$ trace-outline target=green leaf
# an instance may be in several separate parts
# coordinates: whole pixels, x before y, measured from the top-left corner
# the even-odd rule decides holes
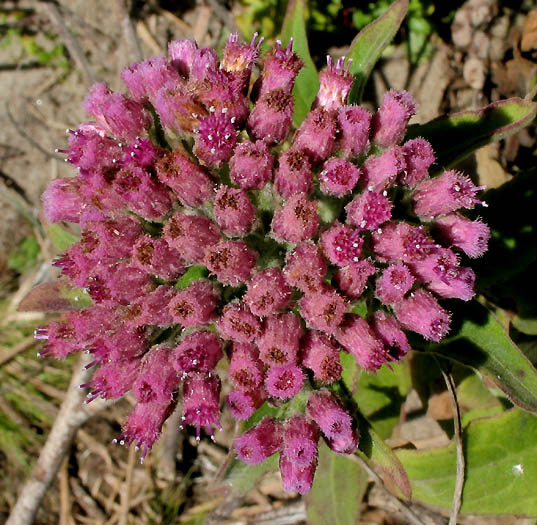
[[[259,480],[266,474],[270,472],[276,472],[279,467],[278,459],[280,454],[275,454],[259,465],[249,465],[237,459],[232,460],[223,478],[224,483],[230,485],[232,494],[239,495],[244,494],[252,489]]]
[[[343,351],[340,356],[343,367],[343,380],[349,391],[354,392],[353,398],[360,410],[383,439],[390,437],[393,429],[399,420],[401,407],[405,400],[410,388],[409,364],[407,359],[391,365],[391,369],[384,365],[376,374],[370,373],[358,366],[354,357]]]
[[[194,281],[204,278],[209,274],[208,269],[204,266],[191,266],[180,278],[175,285],[176,288],[181,289],[185,288]]]
[[[23,241],[18,246],[14,252],[10,256],[7,262],[7,266],[11,269],[17,271],[18,273],[22,273],[33,266],[36,262],[40,252],[40,247],[34,235],[29,237],[25,237]]]
[[[476,301],[463,304],[454,304],[449,309],[454,312],[454,319],[459,322],[459,326],[453,326],[454,335],[437,344],[424,345],[425,349],[441,356],[478,370],[490,377],[495,384],[506,394],[513,403],[527,411],[537,413],[537,371],[508,335],[503,327],[494,315]]]
[[[335,525],[355,525],[359,520],[362,501],[368,484],[368,475],[357,463],[345,456],[336,455],[322,442],[319,448],[319,457],[313,485],[310,493],[305,496],[306,510],[309,525],[324,525],[329,523]]]
[[[478,110],[461,112],[446,116],[440,117],[425,124],[420,124],[409,126],[406,138],[423,137],[431,143],[437,155],[436,163],[440,169],[454,165],[474,151],[489,143],[506,137],[520,130],[532,122],[537,113],[537,104],[516,97],[498,101]]]
[[[350,66],[350,71],[355,77],[353,86],[349,96],[349,104],[360,103],[366,83],[374,66],[384,50],[391,41],[397,32],[408,10],[408,0],[396,0],[381,16],[369,24],[359,32],[352,42],[350,47],[349,58],[353,60]]]
[[[372,426],[365,418],[358,416],[360,435],[359,448],[357,452],[382,479],[387,488],[395,494],[403,497],[409,500],[412,496],[412,491],[410,482],[405,469],[394,452],[382,439],[375,431]]]
[[[290,0],[288,4],[282,28],[280,37],[284,46],[288,45],[290,39],[293,38],[293,49],[302,60],[304,64],[297,77],[293,91],[295,101],[295,105],[293,119],[293,123],[297,128],[307,115],[316,96],[320,86],[318,74],[310,54],[306,32],[305,18],[306,0]]]
[[[63,228],[57,223],[52,224],[47,224],[46,229],[48,235],[56,249],[60,252],[64,251],[79,240],[79,237],[67,231]]]
[[[465,449],[466,471],[461,511],[470,514],[511,514],[531,516],[537,516],[537,499],[535,495],[535,481],[537,477],[537,457],[535,453],[535,437],[537,433],[537,417],[518,410],[511,410],[492,418],[472,421],[463,432],[463,440]],[[411,481],[414,500],[436,507],[447,509],[451,507],[456,475],[456,453],[455,444],[451,443],[448,447],[430,450],[398,450],[396,454],[406,469]]]

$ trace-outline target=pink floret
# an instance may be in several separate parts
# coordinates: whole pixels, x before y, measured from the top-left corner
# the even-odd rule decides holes
[[[216,317],[215,311],[220,302],[219,294],[217,289],[211,281],[204,279],[200,279],[192,283],[187,287],[176,294],[169,304],[169,311],[175,323],[178,323],[185,327],[208,324],[213,321]]]
[[[46,341],[40,349],[39,356],[44,357],[52,356],[58,359],[62,359],[73,353],[81,350],[85,345],[78,340],[76,327],[73,323],[72,315],[65,313],[60,321],[51,321],[48,325],[37,328],[34,333],[34,339],[41,341]]]
[[[286,280],[280,268],[276,267],[272,267],[256,273],[248,284],[247,291],[243,298],[250,308],[253,314],[262,317],[273,314],[289,305],[292,289]]]
[[[339,158],[330,158],[325,162],[319,175],[320,188],[324,193],[338,197],[342,197],[352,192],[360,177],[361,170],[350,162]]]
[[[213,203],[213,209],[215,220],[225,234],[229,236],[244,236],[250,232],[257,217],[256,210],[252,204],[245,190],[233,188],[225,185],[221,185],[216,193]]]
[[[165,345],[154,347],[143,357],[139,374],[133,386],[133,392],[138,402],[143,403],[155,402],[164,403],[173,401],[173,394],[179,383],[179,378],[176,371],[172,365],[173,353],[172,349]]]
[[[302,193],[309,194],[313,188],[313,175],[308,157],[303,152],[293,149],[289,149],[279,158],[279,165],[275,172],[274,180],[276,192],[286,199],[295,194]]]
[[[165,239],[152,237],[145,235],[136,242],[133,248],[133,263],[140,269],[148,273],[159,277],[165,280],[173,280],[183,274],[186,268],[185,263],[177,250],[169,246]]]
[[[377,156],[368,157],[362,168],[362,183],[368,190],[380,193],[394,184],[398,175],[404,172],[406,168],[405,156],[403,148],[397,146],[393,146]]]
[[[221,114],[212,113],[207,117],[200,119],[199,127],[196,130],[193,152],[203,164],[216,168],[220,167],[223,162],[227,162],[231,157],[237,141],[237,133],[230,118],[227,114],[222,112]]]
[[[412,196],[412,201],[415,213],[420,217],[426,219],[432,218],[447,214],[461,208],[471,209],[477,204],[486,204],[476,198],[476,194],[485,187],[476,187],[469,178],[453,170],[449,170],[438,176],[421,182],[416,188]]]
[[[306,467],[317,459],[318,443],[320,431],[318,426],[304,414],[295,414],[285,422],[283,434],[283,447],[282,454],[295,465],[302,468]]]
[[[359,106],[349,105],[341,107],[338,111],[337,119],[340,132],[338,142],[338,147],[346,158],[354,158],[366,153],[370,145],[369,141],[370,127],[372,116],[367,110]]]
[[[198,48],[196,41],[193,39],[181,39],[168,42],[168,53],[171,64],[182,76],[188,78],[192,64],[196,55]]]
[[[161,124],[164,129],[174,135],[181,135],[193,133],[199,125],[199,121],[200,115],[205,117],[207,113],[201,104],[195,99],[191,90],[186,86],[179,84],[162,87],[153,97],[152,102]]]
[[[247,125],[247,131],[252,140],[262,140],[268,145],[278,144],[284,140],[289,132],[292,124],[293,106],[293,96],[288,92],[281,89],[274,89],[261,96],[256,103],[248,118]]]
[[[208,247],[205,252],[204,263],[211,272],[216,275],[219,281],[225,285],[237,286],[243,283],[249,279],[255,267],[256,261],[258,254],[250,248],[242,241],[222,240],[216,244]]]
[[[219,402],[221,387],[221,382],[219,377],[213,373],[196,373],[188,375],[184,380],[183,387],[183,412],[181,430],[185,424],[196,427],[196,440],[200,440],[201,427],[205,427],[213,440],[213,425],[220,429],[219,416],[220,411]]]
[[[405,356],[410,349],[410,345],[405,334],[401,329],[399,324],[394,317],[382,311],[377,311],[372,321],[372,327],[377,336],[378,336],[387,347],[396,349],[395,358],[400,359]]]
[[[422,138],[416,138],[408,141],[403,144],[403,149],[405,158],[406,168],[399,176],[399,181],[404,185],[408,187],[413,187],[428,177],[428,170],[435,160],[434,150],[429,142]]]
[[[75,176],[70,178],[59,178],[50,181],[47,186],[41,197],[45,217],[49,222],[54,223],[60,221],[78,223],[85,204],[85,200],[80,192],[80,180]]]
[[[337,221],[321,234],[321,246],[324,254],[331,263],[340,266],[344,266],[358,262],[362,253],[363,238],[360,235],[360,231],[350,226],[344,225]]]
[[[335,148],[336,128],[335,117],[320,107],[310,111],[297,132],[292,146],[295,151],[303,151],[310,159],[312,163],[316,163],[324,161],[331,155]]]
[[[311,242],[305,242],[300,244],[292,251],[287,254],[284,270],[284,274],[288,283],[304,292],[318,288],[323,281],[327,270],[327,266],[317,246]]]
[[[303,64],[302,60],[292,51],[292,38],[288,44],[287,48],[283,48],[280,41],[276,41],[274,48],[265,55],[263,68],[260,82],[261,82],[260,94],[263,95],[275,89],[281,89],[289,94],[293,88],[296,77]]]
[[[198,81],[200,82],[205,80],[208,71],[214,71],[218,69],[219,65],[219,57],[215,50],[211,48],[200,48],[194,54],[190,74],[190,80]]]
[[[142,62],[133,64],[124,69],[121,73],[121,77],[130,92],[135,100],[140,101],[148,99],[153,103],[156,93],[163,87],[167,86],[171,87],[181,83],[181,78],[178,73],[163,56],[158,56],[146,60]]]
[[[421,334],[425,338],[437,342],[444,338],[449,330],[450,322],[450,314],[440,306],[434,297],[429,293],[421,289],[415,291],[408,297],[394,305],[394,311],[398,320],[404,328]]]
[[[264,377],[263,368],[263,364],[259,358],[259,350],[255,345],[248,343],[240,343],[234,342],[232,346],[229,368],[228,374],[231,382],[237,389],[244,390],[256,390],[262,385]]]
[[[272,178],[272,171],[274,160],[266,144],[261,139],[254,142],[244,140],[235,148],[234,153],[229,162],[230,172],[230,178],[235,184],[244,189],[262,189]]]
[[[473,286],[474,288],[475,275],[473,271],[469,268],[460,267],[457,255],[449,249],[442,248],[435,251],[426,257],[411,263],[410,265],[414,273],[422,282],[426,283],[429,289],[441,297],[446,298],[457,298],[468,301],[474,296]]]
[[[145,170],[143,168],[131,166],[133,167],[122,169],[117,173],[113,182],[113,188],[127,206],[131,210],[145,219],[152,221],[160,221],[170,212],[172,207],[171,194],[170,190],[165,186],[161,184]]]
[[[345,67],[345,57],[339,58],[335,64],[332,61],[331,57],[327,57],[327,65],[319,74],[320,86],[314,105],[318,105],[322,107],[327,111],[335,111],[346,103],[348,95],[352,87],[354,77],[349,71],[350,63],[350,59]]]
[[[116,165],[121,157],[121,149],[117,141],[111,138],[106,136],[106,131],[100,126],[95,123],[81,124],[76,130],[69,130],[69,149],[65,150],[58,150],[58,152],[66,154],[66,161],[83,170],[95,170],[112,167]]]
[[[488,243],[490,236],[490,230],[488,226],[479,220],[473,221],[457,214],[450,214],[437,220],[435,225],[439,233],[442,240],[461,250],[468,256],[472,258],[476,258],[481,256],[488,250]]]
[[[372,122],[372,129],[375,143],[382,147],[390,146],[399,142],[403,139],[409,119],[416,113],[416,106],[413,97],[406,91],[389,90],[384,96],[382,105],[374,116]]]
[[[372,235],[373,247],[373,251],[381,261],[396,262],[407,262],[421,259],[434,251],[438,249],[438,245],[428,236],[424,226],[414,226],[404,222],[388,222]]]
[[[277,452],[281,450],[283,444],[282,437],[283,431],[282,424],[274,418],[266,417],[259,422],[259,423],[243,434],[235,439],[233,445],[237,453],[237,457],[242,461],[253,466],[259,464]]]
[[[360,297],[366,288],[369,277],[375,274],[377,270],[373,264],[368,259],[363,259],[357,262],[356,262],[337,270],[335,274],[335,281],[338,287],[344,294],[346,296],[352,299],[356,299]]]
[[[263,389],[257,389],[252,391],[242,390],[232,390],[226,398],[226,404],[230,411],[233,418],[237,420],[248,420],[262,404],[265,400],[266,396]]]
[[[241,301],[234,301],[229,303],[223,308],[221,316],[217,323],[218,330],[223,337],[241,343],[246,343],[253,342],[261,334],[261,324],[257,317],[254,316],[247,305]]]
[[[196,262],[202,263],[206,248],[215,245],[221,238],[221,234],[217,225],[206,216],[189,215],[180,212],[173,215],[164,226],[163,231],[163,238],[169,245],[180,253],[182,258],[188,263]]]
[[[169,303],[178,291],[173,286],[158,286],[155,290],[138,298],[126,307],[122,318],[127,327],[136,328],[146,325],[157,326],[163,327],[172,325],[174,322],[172,317],[169,312]]]
[[[308,401],[306,412],[320,428],[325,437],[330,448],[335,452],[339,454],[350,454],[354,452],[358,445],[358,433],[354,426],[353,420],[349,414],[340,404],[337,398],[326,389],[322,389],[313,393],[310,397]]]
[[[146,403],[137,403],[133,411],[127,419],[124,425],[122,434],[113,441],[122,444],[134,442],[136,446],[142,449],[141,456],[141,462],[143,460],[154,444],[159,439],[162,430],[162,426],[173,410],[174,406],[174,401],[163,403],[156,401]]]
[[[303,336],[303,330],[298,316],[292,312],[287,312],[275,315],[266,318],[262,335],[258,338],[257,343],[259,350],[259,358],[266,364],[270,366],[278,366],[297,363],[300,338]]]
[[[92,387],[92,392],[87,396],[86,404],[99,397],[106,399],[118,399],[127,393],[132,387],[139,373],[141,360],[138,356],[137,358],[123,359],[119,361],[110,361],[101,365],[94,374],[91,382],[87,385],[79,385],[82,387]]]
[[[88,113],[92,115],[110,134],[120,139],[127,140],[133,140],[139,135],[143,134],[152,124],[152,119],[150,115],[143,107],[140,103],[131,99],[120,93],[114,93],[107,88],[106,84],[102,83],[96,83],[91,88],[84,102],[84,107]]]
[[[306,293],[299,302],[300,312],[308,327],[314,329],[322,331],[330,335],[334,334],[337,328],[342,321],[347,308],[347,302],[333,288],[325,284],[322,288],[315,292]]]
[[[158,178],[164,184],[172,188],[177,195],[182,204],[193,207],[199,206],[211,199],[214,195],[214,184],[204,170],[180,152],[177,151],[168,153],[155,166]]]
[[[307,200],[304,194],[297,194],[288,199],[282,208],[275,213],[273,218],[272,225],[273,231],[276,238],[292,243],[297,244],[314,236],[319,227],[319,216],[317,212],[317,202]]]
[[[315,379],[324,383],[331,384],[341,378],[342,366],[340,361],[339,350],[326,335],[316,331],[310,330],[306,335],[301,346],[301,362],[303,366],[313,371]]]
[[[415,279],[408,267],[401,263],[387,267],[377,279],[376,284],[376,294],[380,301],[387,305],[395,303],[401,300],[404,296],[411,288],[415,281]]]
[[[299,365],[292,364],[281,366],[275,366],[268,369],[266,373],[265,382],[265,386],[268,394],[273,397],[284,400],[290,399],[299,393],[302,388],[305,378],[305,374]]]
[[[358,364],[367,371],[373,372],[377,370],[385,363],[392,359],[389,353],[382,342],[375,334],[364,319],[358,315],[350,313],[345,322],[341,325],[336,333],[336,339],[345,349],[355,357]]]
[[[391,218],[391,213],[392,205],[390,200],[384,195],[371,191],[366,191],[357,195],[345,208],[347,216],[347,223],[355,226],[361,230],[376,230],[387,221]]]
[[[170,358],[174,368],[178,374],[189,374],[194,372],[205,373],[211,372],[215,367],[219,360],[223,357],[222,344],[218,336],[214,332],[198,330],[191,333],[184,338],[178,346],[174,349],[173,354]]]
[[[285,492],[295,492],[301,494],[307,494],[311,489],[313,482],[314,476],[317,466],[317,459],[312,460],[310,463],[302,467],[293,462],[287,455],[282,453],[279,460],[279,466],[282,479],[282,485]]]

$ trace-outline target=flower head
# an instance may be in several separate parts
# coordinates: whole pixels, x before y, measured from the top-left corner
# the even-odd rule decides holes
[[[211,48],[199,48],[192,39],[170,42],[169,57],[156,57],[127,67],[121,75],[131,95],[114,93],[103,84],[94,85],[83,105],[94,120],[69,131],[66,159],[78,169],[76,176],[52,181],[43,194],[44,215],[49,222],[77,222],[81,238],[54,262],[66,283],[86,290],[94,305],[68,314],[35,332],[43,344],[41,355],[62,358],[82,349],[93,353],[96,370],[88,399],[121,397],[131,389],[137,402],[118,441],[138,443],[145,455],[157,440],[167,418],[182,395],[182,426],[193,425],[198,439],[220,427],[222,370],[231,384],[224,400],[234,419],[247,420],[266,401],[283,408],[281,419],[266,417],[234,440],[238,458],[255,465],[279,451],[284,490],[306,493],[311,487],[317,463],[317,445],[320,434],[336,454],[353,454],[358,444],[356,420],[332,390],[344,371],[340,352],[351,353],[359,367],[371,372],[404,356],[410,348],[406,334],[409,330],[438,342],[449,332],[450,314],[439,302],[444,298],[471,299],[475,274],[461,263],[458,251],[475,258],[485,253],[490,233],[486,224],[463,217],[462,211],[479,203],[479,189],[468,178],[452,170],[431,178],[428,171],[435,159],[432,146],[422,137],[401,143],[416,106],[409,92],[389,90],[375,115],[347,100],[353,83],[349,62],[330,60],[320,75],[320,91],[299,128],[293,131],[294,83],[303,64],[291,46],[278,43],[263,57],[260,77],[251,81],[262,42],[255,37],[248,44],[231,35],[224,46],[222,60]],[[229,367],[218,364],[227,358]]]

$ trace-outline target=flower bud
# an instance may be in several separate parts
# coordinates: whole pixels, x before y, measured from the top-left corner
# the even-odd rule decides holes
[[[374,116],[372,122],[373,139],[376,144],[382,147],[387,147],[398,143],[403,139],[409,119],[416,113],[416,106],[413,97],[407,91],[401,91],[391,90],[384,94],[382,105]]]
[[[248,284],[247,291],[243,298],[250,308],[253,314],[262,317],[270,315],[288,306],[290,300],[292,289],[286,280],[281,270],[277,267],[272,267],[256,273]]]
[[[273,418],[265,417],[260,422],[243,434],[234,440],[234,447],[240,460],[251,465],[255,465],[259,464],[280,450],[283,444],[282,439],[283,428],[280,422]]]

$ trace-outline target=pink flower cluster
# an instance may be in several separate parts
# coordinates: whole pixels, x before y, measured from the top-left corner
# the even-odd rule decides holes
[[[475,276],[454,249],[474,258],[485,253],[490,232],[484,223],[466,218],[458,212],[475,206],[479,189],[466,177],[452,170],[431,179],[428,172],[435,159],[431,145],[422,137],[402,142],[416,104],[406,91],[389,91],[375,115],[346,101],[354,80],[342,60],[327,65],[320,75],[320,90],[305,121],[292,133],[293,85],[303,63],[291,49],[278,43],[263,58],[260,77],[250,82],[261,42],[241,43],[232,34],[222,56],[187,39],[169,43],[169,57],[156,57],[130,66],[121,73],[131,96],[111,92],[103,83],[94,85],[84,103],[93,120],[69,131],[69,147],[63,152],[78,171],[74,177],[52,180],[43,195],[44,214],[50,222],[65,221],[79,224],[81,236],[55,263],[72,286],[84,288],[94,302],[90,308],[69,312],[35,333],[45,343],[41,354],[62,358],[81,349],[92,353],[98,368],[89,385],[89,399],[121,397],[131,390],[138,402],[125,423],[119,442],[136,442],[146,454],[159,437],[164,422],[182,396],[183,423],[212,434],[219,426],[221,379],[215,370],[224,357],[230,362],[227,374],[233,388],[225,401],[234,418],[246,421],[264,403],[282,405],[306,388],[311,393],[304,410],[283,421],[267,417],[234,441],[238,458],[256,464],[279,451],[284,489],[304,493],[310,489],[317,462],[317,444],[321,436],[336,454],[353,454],[358,444],[356,422],[329,386],[341,379],[340,351],[351,353],[361,367],[372,372],[403,357],[410,349],[405,332],[412,331],[437,342],[449,332],[450,314],[438,302],[444,298],[471,299]],[[189,281],[189,267],[205,267],[205,278]],[[352,312],[360,303],[369,306],[366,318]]]

